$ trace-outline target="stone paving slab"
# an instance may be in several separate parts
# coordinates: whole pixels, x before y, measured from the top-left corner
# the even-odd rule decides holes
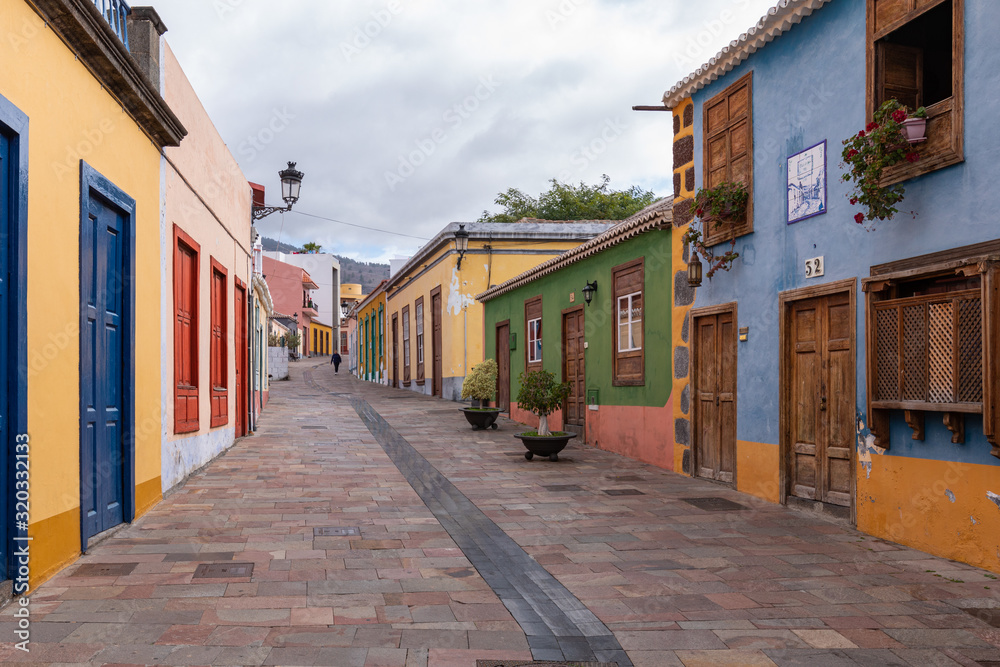
[[[901,665],[989,665],[1000,662],[1000,631],[983,610],[1000,609],[1000,585],[984,571],[924,554],[807,513],[755,500],[726,487],[678,475],[573,442],[556,462],[523,460],[514,422],[501,417],[499,431],[473,432],[453,403],[368,383],[316,366],[310,384],[303,379],[310,362],[292,364],[292,381],[275,383],[258,433],[242,440],[146,514],[42,585],[33,595],[31,654],[13,649],[14,608],[0,613],[0,664],[312,664],[409,667],[474,667],[479,659],[530,661],[577,648],[572,642],[548,647],[546,623],[530,620],[530,605],[513,613],[500,599],[510,591],[491,588],[488,568],[478,572],[469,556],[480,544],[459,544],[448,533],[447,511],[466,518],[458,506],[445,506],[444,521],[427,507],[354,410],[350,397],[360,398],[490,521],[485,530],[500,540],[508,538],[611,632],[636,667],[715,665]],[[254,562],[250,581],[192,580],[195,568],[202,562]],[[72,577],[80,564],[137,563],[131,574],[119,577]],[[699,510],[684,498],[728,499],[749,509],[729,511]],[[360,537],[314,537],[315,526],[357,526]],[[637,488],[642,496],[610,496],[603,490]],[[553,492],[552,485],[580,488]]]

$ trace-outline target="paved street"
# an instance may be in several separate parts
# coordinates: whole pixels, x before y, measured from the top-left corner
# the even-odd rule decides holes
[[[291,381],[275,383],[259,430],[201,471],[136,523],[117,533],[36,591],[32,599],[30,655],[13,649],[13,608],[0,616],[0,661],[18,663],[220,665],[347,665],[361,667],[476,666],[476,660],[571,660],[654,667],[716,665],[1000,666],[1000,581],[987,572],[864,536],[851,528],[586,447],[570,445],[558,462],[524,460],[513,422],[502,420],[498,431],[472,432],[455,404],[369,384],[308,361],[293,365]],[[691,499],[710,499],[702,510]]]

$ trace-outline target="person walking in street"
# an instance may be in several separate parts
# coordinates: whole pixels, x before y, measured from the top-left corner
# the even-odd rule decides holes
[[[334,366],[335,370],[335,374],[339,374],[339,366],[342,360],[341,356],[336,352],[334,352],[331,358],[331,362]]]

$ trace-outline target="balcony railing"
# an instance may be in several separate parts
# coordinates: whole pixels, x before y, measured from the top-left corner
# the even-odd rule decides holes
[[[95,6],[104,17],[127,49],[129,48],[126,18],[131,12],[130,6],[123,0],[93,0]]]

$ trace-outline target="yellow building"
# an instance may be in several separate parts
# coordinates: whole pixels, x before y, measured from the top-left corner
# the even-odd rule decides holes
[[[187,131],[126,50],[125,7],[113,1],[112,26],[88,0],[4,0],[0,14],[0,152],[0,205],[6,209],[0,217],[1,269],[12,271],[8,289],[0,291],[0,339],[3,377],[13,379],[0,394],[0,453],[13,481],[15,462],[24,462],[17,488],[30,497],[30,507],[15,508],[13,482],[0,478],[0,535],[24,536],[20,513],[27,509],[32,587],[78,557],[95,536],[142,514],[161,498],[161,235],[160,231],[161,149],[178,145]],[[11,578],[13,571],[9,540],[0,540],[1,579]],[[14,594],[25,593],[23,580],[15,581]]]
[[[386,340],[385,317],[386,301],[384,287],[388,281],[384,280],[370,294],[360,301],[356,308],[358,347],[358,356],[355,374],[364,380],[382,383],[386,382]]]
[[[314,319],[309,326],[309,334],[311,338],[310,345],[310,355],[314,357],[317,356],[331,356],[333,347],[333,327],[322,323]]]
[[[548,221],[524,219],[516,223],[450,223],[411,258],[385,285],[387,314],[389,385],[460,401],[462,383],[468,369],[483,360],[483,305],[475,300],[476,295],[582,243],[610,228],[615,223],[598,221]],[[468,248],[460,252],[458,245],[465,242]]]

